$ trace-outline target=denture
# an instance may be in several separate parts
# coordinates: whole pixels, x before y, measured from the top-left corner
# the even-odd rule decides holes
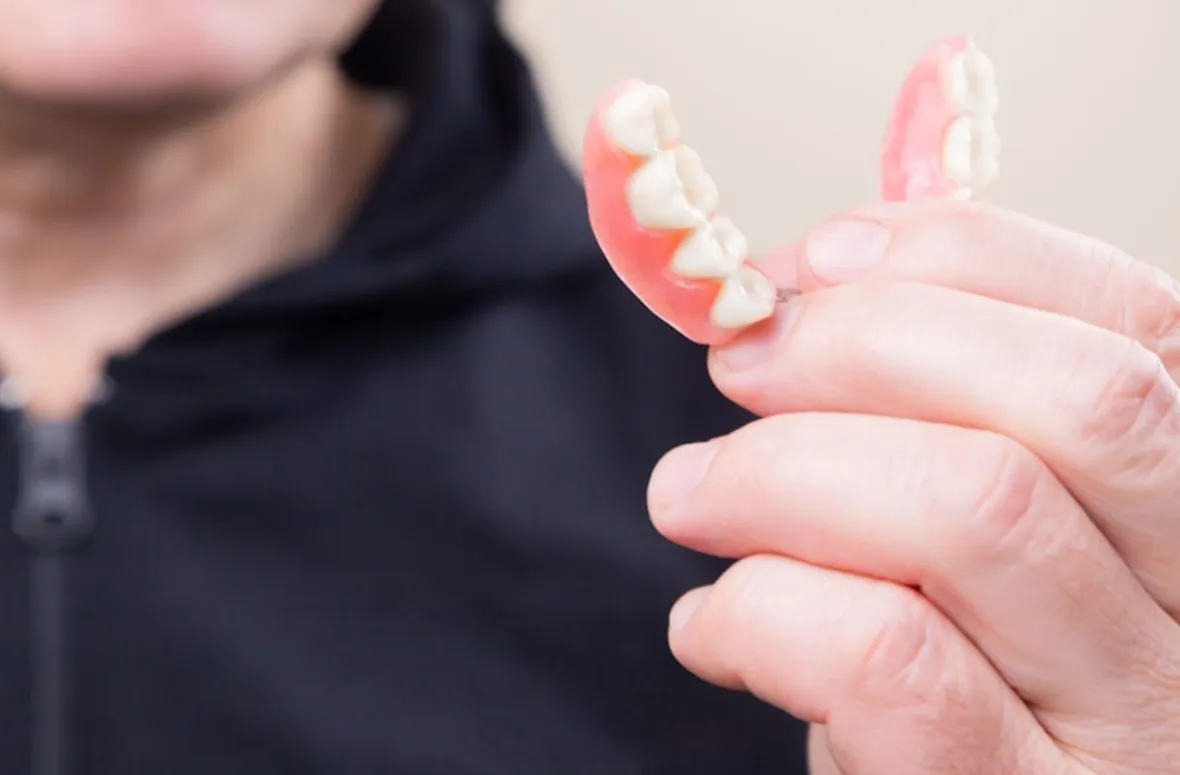
[[[776,288],[750,260],[746,238],[733,221],[718,214],[718,189],[697,152],[681,142],[681,131],[666,90],[640,81],[628,81],[613,88],[601,99],[584,137],[583,170],[591,226],[614,271],[650,310],[689,339],[702,344],[721,344],[746,327],[772,316],[776,302]]]
[[[998,98],[994,64],[967,37],[957,36],[939,41],[921,57],[903,82],[886,133],[881,156],[882,195],[886,201],[933,199],[969,200],[983,194],[997,179],[1000,142],[995,126]]]
[[[613,87],[599,100],[584,137],[583,176],[591,226],[603,251],[618,277],[651,311],[690,340],[705,345],[723,344],[745,329],[772,316],[781,293],[751,259],[746,238],[733,221],[719,214],[719,191],[697,151],[681,142],[681,129],[667,91],[657,86],[633,79]],[[889,122],[881,158],[882,194],[887,201],[926,199],[970,200],[990,188],[998,174],[999,139],[993,124],[998,102],[993,63],[965,37],[945,38],[925,53],[905,79]]]

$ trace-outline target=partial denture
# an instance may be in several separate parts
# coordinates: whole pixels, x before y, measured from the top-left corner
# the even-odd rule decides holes
[[[666,90],[640,81],[628,81],[609,90],[600,102],[586,132],[583,151],[583,174],[591,226],[615,273],[650,310],[689,339],[702,344],[723,344],[747,327],[771,317],[781,293],[750,259],[746,238],[730,219],[717,215],[719,194],[698,153],[681,143],[681,130]],[[970,200],[987,190],[997,180],[1000,145],[994,122],[998,101],[994,68],[990,59],[965,37],[953,37],[939,42],[918,61],[901,88],[888,129],[881,158],[883,197],[888,201],[935,199]],[[784,299],[797,292],[781,291]]]
[[[704,344],[721,344],[742,329],[773,315],[777,290],[749,258],[746,238],[730,219],[717,215],[719,200],[717,187],[696,151],[680,142],[680,128],[665,89],[631,80],[612,89],[603,98],[587,131],[583,152],[583,169],[591,224],[610,263],[622,281],[658,316],[693,341]]]
[[[968,200],[983,194],[997,180],[1000,142],[994,123],[999,101],[993,62],[969,39],[957,36],[940,41],[919,60],[903,83],[889,123],[882,154],[882,193],[887,201],[934,199]]]

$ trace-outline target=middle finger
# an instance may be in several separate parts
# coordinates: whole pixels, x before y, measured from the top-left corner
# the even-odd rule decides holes
[[[765,418],[704,447],[679,448],[663,460],[652,477],[649,501],[654,524],[669,539],[696,550],[728,557],[777,554],[829,568],[918,588],[968,636],[1023,698],[1042,712],[1042,722],[1068,745],[1084,738],[1075,721],[1100,718],[1113,725],[1167,724],[1169,716],[1148,718],[1171,688],[1159,666],[1172,663],[1177,644],[1177,627],[1145,592],[1093,524],[1040,461],[1014,441],[991,433],[883,417],[808,413]],[[703,475],[687,494],[671,473],[702,470]],[[690,456],[708,456],[689,467]],[[855,472],[857,486],[849,486],[849,472]]]

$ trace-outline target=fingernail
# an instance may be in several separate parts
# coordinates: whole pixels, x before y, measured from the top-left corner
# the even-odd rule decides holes
[[[793,321],[797,312],[795,302],[788,302],[777,310],[772,318],[740,335],[731,342],[717,349],[714,354],[721,366],[732,372],[749,370],[770,360]]]
[[[690,621],[709,591],[709,587],[700,587],[684,594],[673,606],[669,615],[669,630],[676,631],[683,629]]]
[[[701,482],[716,453],[715,445],[709,442],[702,442],[677,447],[666,454],[658,463],[653,473],[649,487],[649,497],[653,505],[660,507],[674,506],[687,499]]]
[[[813,273],[822,281],[830,283],[850,282],[857,279],[880,262],[884,256],[890,237],[889,231],[880,224],[865,220],[841,220],[822,225],[808,236],[806,246],[807,261]]]

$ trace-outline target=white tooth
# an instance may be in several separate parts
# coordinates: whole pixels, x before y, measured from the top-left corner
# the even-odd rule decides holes
[[[776,291],[768,278],[759,271],[749,266],[742,266],[722,284],[711,311],[712,322],[719,327],[730,329],[741,328],[753,324],[769,317],[773,314],[776,301]]]
[[[999,175],[999,158],[1001,150],[1001,142],[993,121],[989,120],[976,121],[974,141],[974,176],[973,187],[976,192],[980,192],[994,185]]]
[[[944,71],[944,83],[947,100],[958,115],[966,115],[980,117],[993,117],[998,109],[998,91],[996,82],[994,62],[980,50],[972,46],[953,57],[947,64]]]
[[[608,137],[617,147],[630,154],[640,156],[653,156],[661,150],[675,144],[680,138],[680,128],[672,110],[669,93],[660,87],[645,84],[630,90],[613,103],[604,113],[603,124]]]
[[[734,273],[741,265],[748,253],[747,239],[729,218],[719,217],[700,227],[682,242],[673,257],[671,264],[673,271],[684,277],[694,279],[723,279]]]
[[[681,145],[673,150],[676,160],[676,167],[683,182],[688,199],[697,209],[707,214],[714,213],[719,203],[719,191],[713,179],[707,172],[699,153],[690,147]]]
[[[972,178],[972,135],[970,118],[959,118],[949,127],[944,138],[942,160],[943,173],[954,182],[961,186],[969,186]]]
[[[628,201],[632,215],[640,225],[655,229],[676,230],[693,228],[703,223],[718,205],[718,191],[713,179],[706,173],[698,153],[686,146],[679,146],[672,150],[662,151],[641,166],[628,181]]]
[[[949,128],[944,138],[942,161],[943,173],[954,182],[976,194],[993,185],[998,177],[998,166],[1000,150],[1000,140],[992,120],[964,117],[955,121]]]

